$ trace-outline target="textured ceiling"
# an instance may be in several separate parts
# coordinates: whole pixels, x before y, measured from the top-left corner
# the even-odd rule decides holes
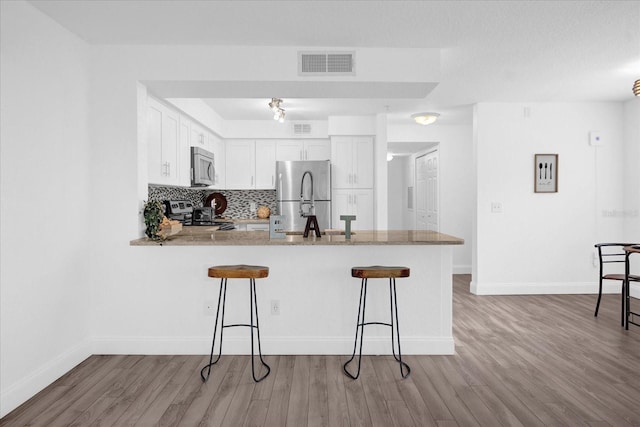
[[[442,113],[441,123],[470,122],[469,105],[478,102],[625,101],[632,98],[631,87],[634,80],[640,77],[640,1],[319,1],[62,1],[49,0],[29,2],[91,44],[140,44],[169,45],[183,44],[245,46],[263,46],[441,48],[441,82],[425,99],[308,99],[300,119],[315,119],[337,111],[347,114],[362,114],[389,111],[390,121],[406,119],[410,113],[421,110],[434,110]],[[231,119],[257,119],[265,99],[236,98],[209,101],[222,116]],[[289,105],[301,101],[291,99]]]

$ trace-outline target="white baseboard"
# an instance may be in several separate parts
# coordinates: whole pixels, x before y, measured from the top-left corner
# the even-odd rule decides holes
[[[573,282],[543,283],[479,283],[472,280],[470,288],[471,293],[478,295],[522,295],[545,294],[598,294],[598,282]],[[603,284],[603,293],[611,294],[620,293],[622,286],[618,283],[609,282]],[[640,289],[637,290],[640,294]]]
[[[61,354],[34,368],[32,372],[16,382],[0,390],[0,417],[3,417],[10,412],[45,388],[91,355],[89,342],[84,342],[75,346]]]
[[[453,268],[453,274],[471,274],[472,272],[472,266],[470,265],[454,265]]]
[[[211,350],[211,337],[96,337],[93,341],[93,354],[153,354],[200,355],[209,354]],[[261,337],[262,351],[264,355],[350,355],[353,349],[353,337],[266,337]],[[402,354],[413,355],[449,355],[454,354],[454,342],[453,337],[446,337],[402,336]],[[362,354],[391,354],[390,336],[365,336]],[[223,354],[250,354],[250,342],[248,336],[224,336]],[[216,352],[219,346],[216,342]]]

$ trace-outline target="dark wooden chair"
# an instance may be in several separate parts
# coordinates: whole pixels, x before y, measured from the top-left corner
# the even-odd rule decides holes
[[[630,285],[625,282],[625,275],[624,271],[625,257],[624,247],[634,245],[633,243],[599,243],[594,246],[598,249],[599,261],[599,292],[594,316],[597,317],[602,296],[603,280],[614,280],[622,283],[621,324],[624,325],[625,313],[625,288]],[[612,268],[607,268],[604,264],[622,264],[616,271],[611,273]],[[630,275],[628,281],[640,282],[640,276]]]

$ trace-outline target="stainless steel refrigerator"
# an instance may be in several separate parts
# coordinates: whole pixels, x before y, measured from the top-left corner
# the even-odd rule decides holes
[[[331,184],[330,161],[325,161],[277,161],[276,168],[277,185],[276,190],[276,200],[279,214],[285,216],[284,225],[284,231],[304,231],[308,215],[315,214],[321,231],[331,227]]]

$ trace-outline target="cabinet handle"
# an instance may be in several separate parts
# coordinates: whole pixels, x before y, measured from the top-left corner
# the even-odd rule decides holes
[[[303,160],[303,152],[301,149],[299,152],[299,156],[300,160]]]
[[[357,174],[352,175],[354,176],[354,184],[357,184],[358,182],[357,178]]]
[[[255,185],[254,184],[254,178],[255,177],[251,176],[251,186]]]
[[[167,171],[167,176],[171,176],[171,166],[170,162],[167,162],[167,167],[168,173]]]
[[[271,186],[274,187],[274,175],[272,175],[271,184],[272,182]]]
[[[304,150],[305,154],[305,160],[308,160],[308,151],[306,150]]]

